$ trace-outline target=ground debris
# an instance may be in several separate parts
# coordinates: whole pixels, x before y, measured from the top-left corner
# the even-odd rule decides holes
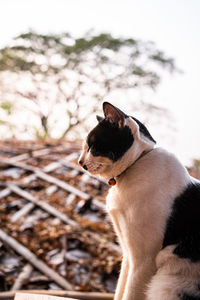
[[[105,211],[105,199],[108,189],[107,184],[102,180],[92,177],[85,173],[77,164],[80,148],[80,142],[48,141],[49,142],[15,141],[0,141],[0,227],[3,232],[25,247],[39,259],[68,282],[74,290],[93,292],[113,292],[116,284],[121,258],[120,250],[110,221]],[[59,284],[35,266],[31,269],[28,264],[27,258],[20,254],[5,242],[0,242],[0,291],[9,291],[19,286],[24,289],[64,289]],[[26,267],[32,276],[26,277]],[[23,280],[17,282],[19,275]]]

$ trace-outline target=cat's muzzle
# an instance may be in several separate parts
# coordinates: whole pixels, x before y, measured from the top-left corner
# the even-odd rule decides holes
[[[88,168],[86,164],[84,164],[82,160],[79,160],[78,162],[80,166],[84,168],[86,170],[88,170]]]

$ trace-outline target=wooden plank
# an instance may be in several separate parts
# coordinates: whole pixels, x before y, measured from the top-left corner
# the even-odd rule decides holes
[[[65,223],[75,227],[79,227],[78,223],[74,221],[69,218],[64,214],[59,211],[52,206],[45,202],[33,196],[28,192],[23,190],[16,185],[12,183],[7,183],[8,186],[12,191],[26,199],[34,204],[38,206],[50,214],[58,218],[64,222]]]
[[[43,156],[49,154],[51,151],[51,149],[45,148],[37,150],[36,150],[30,153],[25,153],[15,156],[11,158],[10,159],[14,162],[16,162],[27,159],[33,156],[34,157]]]
[[[35,254],[34,254],[28,249],[13,238],[8,235],[2,230],[0,228],[0,238],[3,242],[7,244],[26,259],[31,264],[35,267],[54,281],[60,286],[66,289],[68,289],[72,290],[73,286],[65,279],[52,269],[46,265],[43,261],[37,258]]]
[[[61,297],[46,295],[35,294],[27,293],[16,293],[14,300],[74,300],[74,299],[66,297],[64,298],[63,296],[61,299]]]
[[[32,211],[35,206],[35,204],[33,203],[27,203],[27,204],[22,207],[22,208],[12,215],[11,219],[9,220],[13,223],[19,220],[23,217],[27,215],[29,212],[30,214],[31,209]]]
[[[11,221],[11,222],[15,222],[19,220],[22,217],[28,214],[35,206],[35,204],[31,203],[29,203],[23,207],[12,216]],[[45,173],[46,172],[52,172],[62,164],[54,162],[49,164],[44,168]],[[31,174],[22,179],[22,181],[20,181],[24,184],[27,184],[36,179],[38,177],[34,174]],[[11,191],[8,187],[0,192],[0,199],[8,196],[11,192]],[[14,161],[18,161],[22,159],[25,159],[26,157],[22,155],[20,155],[11,159]],[[30,156],[27,153],[28,157]],[[15,158],[17,159],[14,159]]]
[[[9,188],[7,188],[3,189],[0,193],[0,199],[3,198],[7,197],[11,192]]]
[[[12,216],[11,221],[11,222],[15,222],[19,220],[22,217],[28,214],[35,206],[35,204],[33,203],[28,203],[19,210]],[[60,166],[60,163],[56,163],[55,162],[48,164],[43,170],[46,172],[50,172],[54,170]],[[21,182],[25,184],[27,184],[36,179],[38,177],[34,174],[32,174],[28,176],[24,178],[23,178]],[[52,192],[52,187],[57,187],[58,186],[52,185],[46,189],[47,194],[50,189],[50,187]],[[7,188],[8,191],[11,192],[11,190]],[[55,191],[55,188],[54,189]]]
[[[88,300],[113,300],[115,295],[107,293],[89,292],[68,291],[64,290],[28,290],[28,293],[39,294],[56,296],[63,297],[68,297],[73,299]],[[0,292],[0,299],[3,300],[7,300],[14,299],[16,292],[12,291],[8,291],[10,292]],[[17,292],[23,293],[27,293],[27,290],[21,290]],[[62,300],[62,298],[59,299]]]
[[[46,174],[40,170],[38,169],[39,170],[35,170],[36,176],[37,176],[42,179],[53,184],[55,184],[61,188],[82,198],[86,200],[92,199],[91,198],[91,196],[85,193],[61,180],[57,178]]]
[[[93,203],[99,208],[105,210],[105,204],[101,202],[97,199],[92,198],[90,195],[76,188],[57,178],[47,174],[41,170],[39,168],[28,165],[22,163],[16,162],[11,161],[10,159],[0,158],[0,162],[12,165],[26,170],[34,172],[36,176],[44,180],[53,184],[55,184],[61,188],[69,192],[74,194],[83,199],[88,200],[92,199]]]
[[[53,162],[47,165],[43,168],[43,171],[49,173],[53,171],[62,165],[58,162]]]
[[[18,162],[14,162],[9,159],[4,158],[0,158],[0,162],[15,166],[26,170],[34,172],[36,176],[46,181],[56,185],[71,193],[73,193],[82,198],[86,200],[92,199],[91,198],[91,196],[81,191],[74,187],[59,179],[49,175],[44,172],[38,168],[22,163]]]

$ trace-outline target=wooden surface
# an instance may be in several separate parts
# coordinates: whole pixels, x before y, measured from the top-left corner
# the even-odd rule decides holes
[[[71,298],[61,297],[63,298],[59,297],[46,295],[33,294],[23,293],[16,293],[14,300],[75,300]]]
[[[20,294],[34,294],[35,298],[32,299],[36,300],[34,299],[39,299],[37,295],[48,296],[53,296],[53,299],[51,298],[41,298],[44,299],[49,299],[55,300],[55,299],[59,298],[59,300],[68,299],[89,300],[113,300],[115,295],[107,293],[89,292],[70,291],[58,290],[19,290],[21,291],[16,291],[0,292],[0,299],[6,300],[10,300],[14,299],[15,295]],[[19,299],[20,298],[16,299],[19,300]]]

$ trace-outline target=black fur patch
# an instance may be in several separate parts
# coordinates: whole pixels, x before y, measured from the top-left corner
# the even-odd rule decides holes
[[[104,118],[89,134],[87,140],[87,142],[93,156],[101,156],[106,157],[110,159],[115,162],[115,161],[119,160],[132,145],[134,141],[134,138],[132,134],[131,129],[127,126],[120,128],[115,124],[111,123]]]
[[[200,300],[200,296],[195,296],[185,293],[181,295],[180,298],[182,300]]]
[[[146,137],[150,140],[154,142],[155,144],[156,142],[151,135],[145,125],[140,122],[140,121],[133,117],[131,117],[139,126],[140,132]]]
[[[172,209],[172,213],[168,220],[165,234],[163,244],[163,248],[170,245],[174,244],[178,246],[174,249],[174,253],[180,257],[189,259],[193,262],[200,261],[200,183],[191,183],[186,189],[180,196],[175,199]]]

